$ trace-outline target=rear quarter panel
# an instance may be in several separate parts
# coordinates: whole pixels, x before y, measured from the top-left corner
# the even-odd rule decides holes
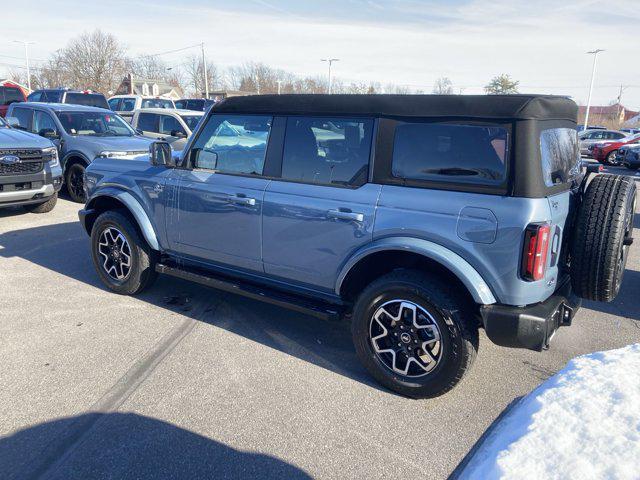
[[[424,239],[438,244],[458,254],[477,270],[490,287],[499,303],[511,305],[524,305],[539,302],[549,297],[556,289],[557,267],[548,268],[546,278],[537,282],[526,282],[520,278],[520,269],[525,227],[533,222],[553,222],[548,198],[534,199],[384,185],[380,196],[374,228],[374,240],[387,237],[400,236]],[[557,218],[563,216],[559,211]]]

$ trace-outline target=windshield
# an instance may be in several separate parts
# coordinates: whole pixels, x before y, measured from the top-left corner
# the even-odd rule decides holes
[[[198,116],[194,115],[182,115],[181,117],[185,122],[190,130],[193,132],[198,124],[199,122],[203,117],[202,115]]]
[[[72,135],[101,136],[133,136],[135,133],[128,123],[117,115],[107,112],[103,113],[99,112],[68,112],[57,112],[56,114],[66,132]]]
[[[141,104],[141,108],[157,108],[174,109],[175,107],[173,101],[168,99],[143,99]]]

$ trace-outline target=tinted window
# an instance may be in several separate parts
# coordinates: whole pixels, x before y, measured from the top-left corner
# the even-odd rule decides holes
[[[140,113],[138,117],[138,121],[137,128],[144,131],[153,132],[158,132],[158,115],[150,113]]]
[[[34,113],[32,132],[40,134],[43,130],[48,129],[57,132],[57,127],[54,121],[50,115],[46,112],[36,110]]]
[[[204,129],[197,139],[192,149],[191,158],[195,167],[233,173],[253,174],[258,175],[262,174],[265,160],[268,139],[273,117],[246,115],[212,115],[209,119]]]
[[[172,109],[175,108],[173,103],[171,100],[163,99],[143,99],[141,104],[141,108],[168,108]]]
[[[121,101],[120,108],[119,106],[119,111],[123,111],[127,112],[132,111],[135,109],[136,102],[136,98],[122,98]]]
[[[181,117],[191,131],[194,131],[200,121],[203,117],[204,116],[188,115],[181,115]]]
[[[26,130],[31,130],[31,123],[33,110],[24,108],[14,108],[10,116],[12,116],[18,119],[20,127]]]
[[[189,100],[187,103],[187,109],[198,111],[204,111],[205,109],[205,101],[203,100],[199,100],[195,99],[197,100]]]
[[[37,102],[41,101],[42,93],[43,92],[37,91],[32,93],[27,96],[27,101],[36,102]]]
[[[427,123],[405,123],[397,126],[395,136],[392,167],[393,176],[405,179],[447,181],[462,183],[477,183],[493,185],[501,184],[505,179],[505,163],[508,156],[508,132],[504,127],[455,124]]]
[[[541,131],[540,144],[542,165],[544,181],[546,186],[550,187],[555,185],[569,182],[580,173],[580,166],[581,162],[577,136],[574,129],[566,128],[556,128]]]
[[[172,116],[166,115],[160,115],[160,134],[171,135],[173,131],[181,132],[186,135],[186,133],[184,129],[178,120]]]
[[[290,117],[287,121],[282,168],[282,179],[321,184],[360,185],[366,182],[367,176],[373,126],[373,120],[366,119],[304,117]]]
[[[62,99],[62,92],[58,91],[43,91],[42,94],[42,101],[46,102],[55,103],[60,103]]]
[[[119,98],[113,98],[108,100],[108,104],[110,109],[117,112],[119,104],[120,100]]]
[[[625,136],[623,133],[619,132],[611,132],[610,134],[610,138],[613,139],[619,139],[624,137]]]
[[[22,94],[19,89],[10,87],[0,87],[0,104],[5,105],[10,105],[11,103],[24,101],[24,98]]]
[[[187,100],[178,100],[174,102],[175,104],[176,109],[186,109]]]
[[[105,98],[102,94],[89,94],[68,92],[65,98],[65,103],[70,104],[75,104],[80,105],[91,106],[108,109],[109,107]]]

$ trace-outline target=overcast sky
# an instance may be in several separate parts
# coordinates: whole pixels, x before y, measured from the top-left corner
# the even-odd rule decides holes
[[[247,61],[258,61],[302,75],[326,75],[326,65],[318,60],[327,56],[341,58],[334,71],[343,81],[394,83],[430,93],[437,77],[450,77],[456,90],[466,94],[482,93],[482,87],[496,74],[507,73],[520,82],[520,91],[570,95],[579,102],[586,102],[593,57],[584,52],[597,48],[607,49],[599,56],[593,104],[607,104],[617,97],[621,83],[625,88],[622,103],[633,109],[640,109],[640,62],[638,58],[640,15],[638,0],[539,0],[326,0],[322,1],[264,0],[227,1],[209,0],[172,1],[116,0],[97,2],[58,0],[43,8],[34,1],[22,0],[4,6],[0,34],[0,76],[7,72],[8,64],[20,65],[24,48],[11,40],[22,39],[34,41],[31,51],[33,59],[44,59],[78,33],[99,28],[117,35],[128,48],[129,55],[155,53],[205,42],[209,59],[223,66],[237,65]],[[161,56],[169,65],[180,65],[194,50]]]

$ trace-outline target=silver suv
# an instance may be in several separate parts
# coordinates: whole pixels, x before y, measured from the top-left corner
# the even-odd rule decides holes
[[[20,205],[35,213],[45,213],[50,211],[55,207],[59,190],[62,184],[62,172],[59,161],[57,149],[50,140],[25,132],[10,127],[7,121],[0,116],[0,207]]]

